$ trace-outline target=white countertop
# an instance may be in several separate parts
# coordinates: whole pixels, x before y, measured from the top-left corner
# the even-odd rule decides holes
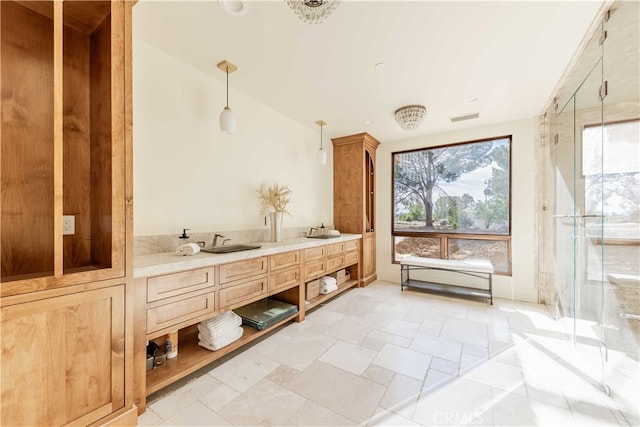
[[[202,252],[192,256],[178,256],[175,252],[134,256],[134,278],[153,276],[178,272],[198,268],[209,267],[221,264],[301,249],[305,249],[362,238],[362,234],[343,234],[339,237],[328,239],[318,239],[302,237],[286,240],[280,243],[270,242],[255,242],[261,244],[262,248],[223,254],[214,254]]]

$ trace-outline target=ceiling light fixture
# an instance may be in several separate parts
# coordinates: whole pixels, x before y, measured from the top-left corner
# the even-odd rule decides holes
[[[331,14],[336,7],[340,4],[341,0],[286,0],[287,5],[294,11],[299,18],[305,22],[314,24],[315,23],[320,23]]]
[[[418,127],[422,122],[426,113],[426,108],[421,105],[410,105],[399,108],[395,111],[394,115],[396,121],[401,128],[405,130],[412,130]]]
[[[242,16],[248,13],[249,9],[249,5],[248,1],[244,0],[218,0],[219,5],[224,12],[232,16]]]
[[[320,126],[320,147],[317,156],[318,163],[322,165],[325,165],[327,160],[327,153],[323,148],[323,134],[322,132],[323,126],[327,124],[324,120],[319,120],[315,122],[315,123]]]
[[[217,64],[218,68],[226,72],[226,105],[219,117],[219,123],[221,131],[231,135],[235,134],[236,130],[236,120],[234,115],[232,111],[229,107],[229,74],[237,70],[237,67],[228,61],[225,60]]]

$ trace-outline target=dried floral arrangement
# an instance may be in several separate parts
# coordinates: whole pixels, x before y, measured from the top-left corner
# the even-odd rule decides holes
[[[267,213],[272,211],[290,214],[286,209],[286,207],[290,201],[291,190],[285,185],[274,184],[268,187],[264,182],[262,182],[258,191],[263,213]]]

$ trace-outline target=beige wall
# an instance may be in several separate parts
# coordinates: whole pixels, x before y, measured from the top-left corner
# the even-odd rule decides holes
[[[142,41],[134,40],[134,100],[134,232],[135,236],[178,233],[185,227],[194,231],[266,229],[255,192],[261,182],[287,184],[292,189],[291,217],[285,217],[285,227],[304,227],[321,223],[330,224],[333,217],[331,143],[324,143],[329,159],[326,166],[317,165],[315,156],[319,146],[319,134],[310,126],[303,126],[262,104],[233,90],[233,78],[230,79],[230,106],[237,117],[238,129],[233,137],[219,132],[218,117],[225,104],[226,90],[224,80],[217,80],[167,55]]]
[[[532,302],[537,302],[536,241],[535,220],[537,206],[536,167],[539,123],[537,117],[521,120],[461,130],[386,143],[382,141],[377,153],[377,172],[376,176],[377,194],[376,206],[377,210],[377,256],[378,278],[399,283],[400,270],[398,265],[392,263],[391,216],[392,209],[391,204],[391,156],[392,152],[507,135],[512,135],[512,260],[512,276],[494,276],[494,296]]]

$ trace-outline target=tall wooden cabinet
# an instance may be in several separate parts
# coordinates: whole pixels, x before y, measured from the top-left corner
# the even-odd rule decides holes
[[[353,135],[332,139],[333,147],[334,179],[334,225],[340,232],[362,234],[360,286],[365,286],[376,280],[375,199],[375,172],[376,150],[380,142],[366,132]]]
[[[0,207],[0,425],[132,424],[136,422],[131,390],[132,347],[131,298],[132,271],[131,10],[133,3],[125,0],[101,1],[15,1],[0,1],[0,69],[1,99],[0,168],[1,178]],[[72,216],[74,224],[63,225],[63,216]]]

